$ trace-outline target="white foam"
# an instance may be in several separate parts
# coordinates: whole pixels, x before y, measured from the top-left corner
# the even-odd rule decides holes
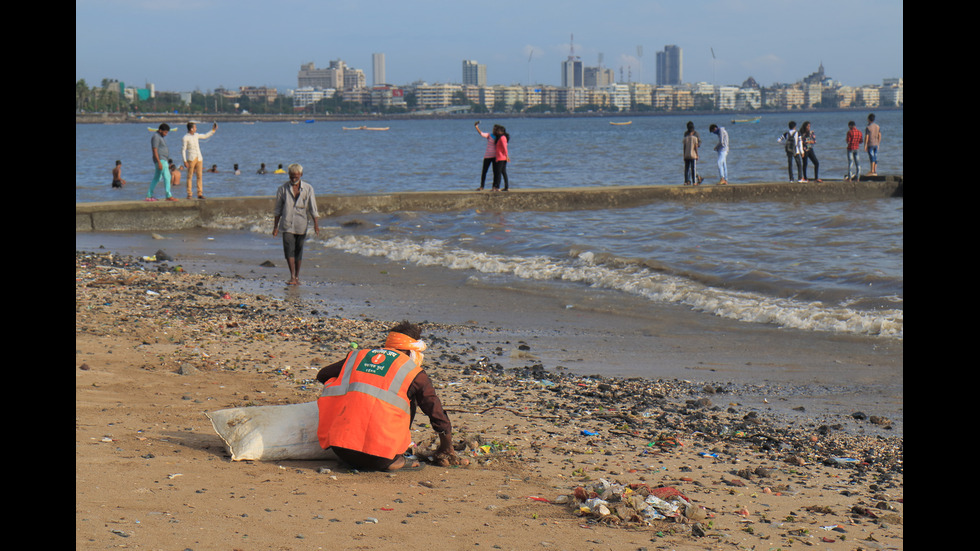
[[[418,243],[405,240],[385,240],[364,236],[347,235],[327,238],[322,242],[325,246],[364,256],[381,256],[393,261],[409,262],[424,266],[441,266],[456,270],[473,270],[488,274],[505,274],[531,280],[559,280],[586,284],[598,288],[620,290],[655,302],[687,305],[696,310],[740,321],[773,324],[789,328],[903,338],[903,311],[899,309],[863,311],[850,308],[769,296],[757,293],[711,287],[683,277],[656,272],[640,266],[620,265],[613,267],[597,262],[592,252],[584,251],[564,260],[540,256],[520,257],[477,252],[457,247],[449,247],[444,240],[431,239]]]

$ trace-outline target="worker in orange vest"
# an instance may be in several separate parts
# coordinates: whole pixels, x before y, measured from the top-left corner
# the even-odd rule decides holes
[[[426,345],[421,339],[420,326],[405,321],[391,328],[383,348],[353,350],[343,359],[320,370],[316,379],[325,385],[318,401],[319,413],[318,436],[321,447],[332,450],[343,461],[358,469],[386,471],[421,469],[424,464],[413,458],[407,459],[404,454],[411,446],[410,428],[417,406],[429,417],[431,425],[440,437],[440,445],[433,459],[443,466],[468,464],[468,459],[457,456],[452,443],[452,426],[427,374],[421,368]]]

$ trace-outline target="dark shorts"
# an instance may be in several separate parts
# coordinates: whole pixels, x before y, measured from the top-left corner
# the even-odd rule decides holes
[[[282,237],[284,254],[286,258],[294,258],[298,260],[302,259],[303,246],[306,238],[306,234],[295,234],[288,232],[282,232]]]
[[[339,459],[353,467],[359,470],[386,471],[398,457],[388,459],[377,456],[371,455],[358,451],[333,446],[332,449]]]

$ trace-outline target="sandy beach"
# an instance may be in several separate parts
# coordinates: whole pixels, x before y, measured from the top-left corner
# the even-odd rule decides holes
[[[283,267],[260,268],[261,253],[243,254],[239,264],[220,261],[185,242],[125,236],[125,248],[111,236],[75,235],[76,255],[76,548],[191,549],[681,549],[903,549],[902,342],[804,333],[726,321],[668,306],[651,313],[614,297],[527,288],[516,290],[441,270],[386,265],[325,251],[308,260],[309,285],[285,290]],[[472,460],[468,468],[428,466],[419,472],[359,473],[336,461],[233,461],[204,413],[232,407],[307,403],[317,399],[316,371],[353,347],[380,345],[389,326],[405,318],[422,323],[429,346],[425,365],[453,422],[458,451]],[[653,521],[641,513],[635,496],[683,496],[681,512]],[[435,438],[423,415],[412,428],[421,456]],[[143,262],[134,255],[162,248],[177,256],[177,262]],[[605,509],[581,501],[604,496]]]

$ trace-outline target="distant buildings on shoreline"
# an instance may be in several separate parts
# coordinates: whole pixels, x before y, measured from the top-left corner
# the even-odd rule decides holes
[[[822,64],[817,72],[796,83],[761,87],[751,76],[738,86],[682,82],[682,51],[675,46],[667,46],[665,51],[657,53],[657,84],[634,82],[614,82],[614,71],[608,68],[584,66],[581,60],[571,55],[561,64],[562,85],[487,85],[487,67],[474,60],[462,60],[461,83],[437,83],[417,82],[402,86],[379,84],[369,88],[358,84],[364,81],[361,70],[347,68],[342,61],[334,61],[326,71],[352,71],[362,76],[347,78],[335,75],[329,83],[319,84],[309,78],[313,63],[302,65],[298,80],[299,88],[293,91],[294,107],[301,108],[327,97],[341,96],[344,100],[376,107],[410,107],[420,109],[445,109],[460,105],[460,99],[465,98],[467,104],[481,106],[491,110],[526,110],[541,106],[551,109],[572,111],[585,106],[622,111],[637,110],[727,110],[831,108],[897,106],[904,105],[902,78],[887,79],[879,86],[846,86],[825,76]],[[410,106],[405,103],[407,97],[415,97],[415,103]],[[375,73],[380,70],[375,62]]]
[[[345,102],[364,105],[366,110],[464,110],[476,108],[497,112],[601,110],[618,111],[666,111],[703,110],[742,111],[761,109],[792,109],[904,106],[903,78],[885,79],[880,86],[846,86],[825,75],[822,63],[816,72],[795,83],[761,87],[751,76],[738,86],[683,82],[683,51],[677,45],[668,45],[656,55],[655,84],[632,82],[632,75],[622,75],[616,82],[614,70],[602,67],[601,53],[598,66],[588,68],[573,52],[561,64],[561,86],[543,85],[487,85],[487,65],[474,60],[461,60],[461,83],[429,83],[421,81],[405,85],[394,85],[386,82],[384,53],[372,53],[372,84],[368,87],[364,72],[339,60],[330,61],[326,68],[317,68],[313,62],[302,64],[297,75],[297,88],[286,92],[294,110],[300,111],[324,99],[338,98]],[[276,88],[243,86],[236,89],[220,89],[213,92],[230,100],[245,96],[252,102],[274,103],[280,96]],[[114,80],[127,98],[142,99],[155,94],[151,84],[145,89],[125,89]],[[182,97],[189,103],[191,93],[181,93]]]

